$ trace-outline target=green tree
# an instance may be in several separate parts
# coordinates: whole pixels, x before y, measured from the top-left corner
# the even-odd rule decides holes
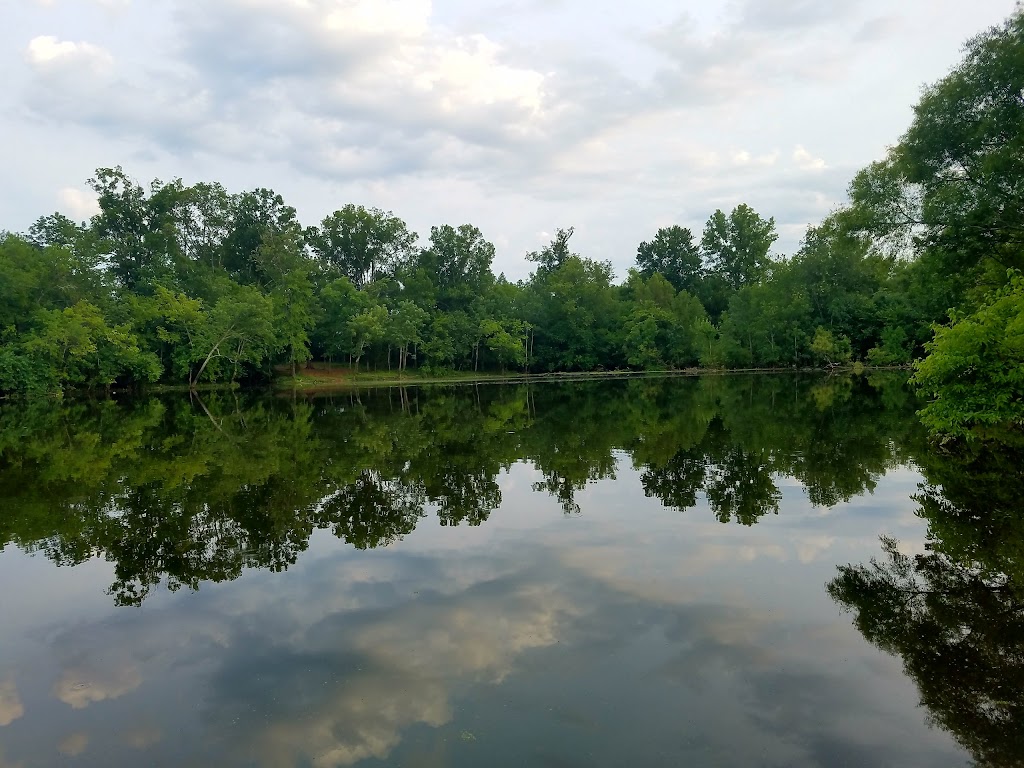
[[[291,367],[292,375],[296,376],[298,364],[305,362],[311,358],[310,343],[310,333],[314,326],[317,308],[313,286],[308,276],[297,269],[284,275],[278,280],[271,293],[275,310],[275,324],[279,340],[279,346],[285,350],[286,358]]]
[[[849,340],[844,336],[837,337],[830,331],[820,326],[816,330],[810,346],[811,353],[820,364],[833,365],[849,362],[852,354]]]
[[[392,276],[412,261],[417,234],[409,231],[405,222],[390,212],[349,204],[324,219],[319,226],[307,229],[305,236],[316,257],[333,276],[346,276],[358,289],[384,276]]]
[[[641,274],[649,278],[656,273],[662,275],[677,291],[684,290],[695,294],[703,279],[703,259],[699,246],[695,243],[693,233],[687,228],[676,225],[659,229],[652,240],[642,242],[638,247],[636,259]]]
[[[235,282],[244,285],[270,286],[296,264],[296,256],[302,253],[303,233],[294,208],[285,203],[282,196],[269,189],[258,189],[236,195],[232,200],[229,230],[222,247],[224,268]]]
[[[528,321],[534,329],[536,350],[533,356],[540,365],[550,370],[590,370],[600,365],[614,365],[618,360],[616,332],[620,327],[621,306],[611,285],[612,274],[611,265],[572,255],[555,272],[536,272],[531,281],[532,304]]]
[[[399,353],[398,368],[399,372],[405,371],[410,348],[422,342],[422,332],[429,318],[428,313],[409,300],[403,300],[389,314],[386,334],[389,343],[397,347]]]
[[[251,286],[233,285],[230,289],[220,297],[210,310],[208,323],[203,326],[197,340],[193,362],[200,364],[190,379],[190,386],[198,384],[205,371],[210,379],[235,381],[243,370],[243,366],[256,367],[267,361],[279,343],[274,323],[274,307],[272,299]]]
[[[526,338],[527,326],[525,322],[518,320],[507,320],[503,322],[486,317],[480,324],[480,336],[484,345],[493,354],[503,371],[507,366],[520,367],[526,364]]]
[[[928,400],[921,412],[922,421],[935,433],[961,437],[971,437],[988,429],[1007,428],[1018,431],[1024,426],[1024,279],[1019,272],[1011,272],[1008,285],[992,293],[975,312],[954,315],[949,325],[936,327],[934,340],[925,346],[929,356],[916,363],[913,381]]]
[[[491,268],[495,252],[493,244],[487,241],[479,229],[467,224],[457,228],[447,225],[432,227],[428,247],[419,255],[419,265],[425,269],[437,291],[437,304],[440,311],[449,311],[472,304],[494,283],[494,277]]]
[[[1018,8],[1006,22],[975,37],[967,43],[963,60],[946,77],[926,89],[914,110],[914,122],[885,160],[854,183],[855,200],[874,205],[875,220],[901,236],[912,234],[916,246],[944,253],[948,269],[960,273],[983,271],[993,265],[997,279],[1010,267],[1024,268],[1021,233],[1024,229],[1024,186],[1019,182],[1024,175],[1024,107],[1020,95],[1024,64],[1024,9]],[[887,175],[892,179],[888,186],[871,182],[871,178]]]
[[[371,345],[384,340],[387,334],[388,320],[388,309],[381,304],[373,303],[366,308],[353,315],[347,323],[349,340],[349,351],[357,370],[361,359]]]
[[[165,223],[152,215],[150,200],[142,186],[128,177],[121,167],[100,168],[88,182],[96,194],[100,211],[91,225],[99,237],[108,256],[111,272],[122,286],[132,290],[141,284],[164,275],[167,265],[167,250],[157,248],[154,235],[160,235]],[[158,188],[160,182],[154,182],[153,187]]]
[[[720,210],[716,210],[706,223],[701,244],[712,271],[720,275],[731,289],[735,291],[746,285],[758,283],[768,275],[770,266],[769,250],[778,237],[773,218],[765,220],[746,204],[740,204],[727,216]]]
[[[128,327],[109,327],[98,308],[83,300],[64,310],[39,310],[38,330],[25,341],[25,351],[48,371],[56,389],[66,384],[109,387],[122,377],[129,376],[141,381],[156,381],[162,372],[159,362],[153,354],[140,349],[137,339]]]
[[[574,255],[569,248],[569,241],[575,232],[574,227],[558,228],[551,242],[538,251],[529,252],[526,256],[527,260],[537,264],[535,272],[539,276],[556,271],[561,268],[567,259]]]

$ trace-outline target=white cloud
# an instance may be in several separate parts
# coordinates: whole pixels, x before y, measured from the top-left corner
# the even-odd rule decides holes
[[[57,196],[61,211],[75,221],[82,221],[87,220],[100,211],[99,205],[96,196],[93,192],[74,187],[65,187],[58,191]]]
[[[770,167],[776,164],[780,154],[777,150],[756,156],[746,150],[738,150],[733,153],[732,158],[733,165],[741,167],[749,166]]]
[[[132,4],[133,0],[91,0],[94,4],[107,9],[115,10],[127,8]],[[32,0],[38,5],[49,8],[57,5],[57,0]]]
[[[109,52],[102,48],[87,42],[60,41],[57,37],[49,35],[34,37],[29,43],[26,50],[26,57],[31,64],[41,67],[45,67],[60,62],[69,62],[77,65],[108,66],[113,63],[113,58]]]
[[[313,629],[303,641],[311,647],[335,648],[347,644],[364,659],[358,672],[349,675],[344,685],[328,692],[320,708],[299,718],[286,717],[259,728],[242,747],[246,761],[277,768],[295,764],[296,756],[303,756],[322,768],[351,765],[368,758],[386,760],[409,726],[419,723],[438,728],[452,720],[451,686],[453,680],[498,684],[504,680],[525,651],[552,646],[558,641],[560,627],[582,612],[558,588],[532,583],[504,591],[500,602],[490,590],[479,590],[479,582],[438,603],[411,602],[380,615],[348,636],[330,623]]]
[[[43,11],[36,2],[0,35],[0,54],[10,78],[0,129],[18,138],[25,189],[0,200],[9,218],[0,228],[22,229],[49,206],[53,190],[80,182],[94,167],[123,163],[135,176],[222,181],[231,187],[271,186],[283,192],[308,224],[347,201],[389,207],[421,231],[442,221],[473,221],[493,240],[510,243],[494,265],[514,278],[526,275],[522,254],[535,246],[535,232],[575,224],[574,247],[589,256],[609,259],[623,275],[639,243],[667,221],[700,228],[712,209],[747,202],[789,232],[815,220],[841,199],[852,173],[873,160],[904,131],[921,82],[935,81],[958,57],[963,38],[1010,13],[1014,0],[982,0],[969,4],[913,0],[899,11],[905,19],[928,15],[934,23],[924,39],[882,0],[830,4],[803,0],[717,0],[690,6],[692,19],[667,0],[595,12],[582,0],[553,3],[498,0],[228,0],[128,3],[123,0],[57,3]],[[103,6],[125,9],[115,26]],[[799,237],[778,246],[791,251]]]
[[[813,156],[803,145],[797,145],[794,150],[792,157],[794,162],[800,170],[811,171],[820,171],[826,169],[828,166],[823,158]]]

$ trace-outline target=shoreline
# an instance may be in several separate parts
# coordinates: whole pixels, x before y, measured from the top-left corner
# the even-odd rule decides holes
[[[354,374],[344,377],[290,376],[277,378],[271,384],[273,391],[278,394],[293,392],[311,393],[371,388],[442,385],[465,385],[602,380],[614,380],[640,378],[661,378],[763,374],[808,373],[833,375],[838,374],[858,374],[873,371],[911,371],[913,366],[878,366],[848,365],[831,368],[806,367],[725,369],[721,368],[692,368],[636,371],[626,370],[495,374],[491,373],[456,373],[448,375],[415,375],[409,376],[389,375],[373,372]]]
[[[323,376],[301,374],[297,377],[281,375],[261,384],[249,386],[238,382],[206,383],[190,388],[187,384],[156,384],[137,389],[126,388],[67,390],[62,392],[20,396],[0,395],[0,402],[36,402],[44,400],[58,401],[64,399],[107,399],[116,397],[182,394],[198,395],[219,392],[262,391],[277,395],[293,392],[308,394],[376,388],[441,385],[460,385],[542,383],[575,381],[769,374],[859,374],[875,371],[913,371],[913,365],[891,366],[871,366],[852,364],[830,368],[813,367],[753,368],[732,369],[724,368],[699,368],[648,370],[627,370],[521,373],[455,372],[441,375],[416,374],[407,376],[376,371]]]

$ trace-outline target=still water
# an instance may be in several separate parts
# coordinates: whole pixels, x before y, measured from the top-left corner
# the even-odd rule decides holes
[[[79,766],[899,766],[1020,765],[1024,757],[1024,618],[1019,457],[976,447],[968,454],[931,447],[914,420],[915,404],[900,375],[865,377],[706,377],[505,386],[387,389],[305,398],[232,396],[0,406],[0,766]]]

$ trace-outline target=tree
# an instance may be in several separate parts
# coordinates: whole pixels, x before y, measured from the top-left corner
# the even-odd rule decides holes
[[[176,219],[177,232],[176,236],[181,258],[179,273],[200,283],[202,272],[196,268],[203,267],[207,273],[224,269],[226,243],[232,231],[233,206],[237,203],[220,183],[198,183],[183,190]]]
[[[330,360],[350,353],[351,340],[349,323],[352,317],[367,306],[371,301],[369,296],[363,292],[357,291],[347,277],[340,277],[324,284],[320,290],[318,320],[314,330],[314,338],[322,353]]]
[[[231,216],[228,235],[223,244],[223,265],[235,282],[246,285],[270,286],[295,264],[296,255],[303,253],[303,233],[294,208],[286,204],[281,196],[270,189],[258,188],[233,197],[231,208]]]
[[[911,352],[907,346],[907,336],[902,327],[886,327],[882,330],[880,343],[868,351],[867,360],[871,365],[880,366],[886,366],[905,365],[911,361]]]
[[[353,362],[357,370],[361,359],[369,346],[385,339],[387,331],[388,317],[387,308],[382,305],[374,303],[351,317],[347,324],[349,339],[349,352],[353,357]]]
[[[574,233],[574,227],[558,228],[551,242],[539,251],[528,252],[526,259],[537,264],[536,273],[540,275],[557,271],[572,254],[569,249],[568,243]]]
[[[527,324],[520,320],[506,320],[502,322],[488,317],[481,321],[479,333],[483,343],[494,355],[503,371],[508,366],[520,367],[526,364],[526,335],[528,328]]]
[[[928,356],[915,364],[914,384],[930,399],[921,412],[922,421],[936,434],[969,438],[990,429],[1004,427],[1019,431],[1024,425],[1024,277],[1018,272],[1011,271],[1008,285],[994,292],[973,313],[955,313],[949,325],[936,327],[934,340],[926,345]]]
[[[760,282],[768,275],[770,264],[768,253],[771,246],[778,238],[773,217],[766,220],[745,204],[740,204],[727,216],[720,210],[716,210],[706,224],[702,239],[702,247],[711,269],[722,277],[732,290],[738,290],[743,286]]]
[[[857,225],[874,238],[876,246],[921,261],[932,284],[942,290],[945,306],[936,307],[941,313],[953,305],[964,309],[1003,282],[1008,268],[1024,269],[1024,102],[1021,98],[1021,83],[1024,76],[1024,8],[1019,6],[1007,21],[967,41],[964,58],[947,76],[926,89],[915,108],[912,125],[885,158],[857,174],[849,189]],[[928,322],[940,322],[946,318],[933,316]]]
[[[625,319],[624,330],[623,352],[629,365],[640,368],[653,369],[664,367],[664,363],[659,345],[659,337],[663,328],[671,322],[669,314],[664,310],[650,303],[643,303],[634,306]]]
[[[94,219],[92,227],[104,246],[111,272],[123,287],[133,290],[166,274],[174,247],[175,207],[182,188],[179,180],[165,187],[158,179],[152,183],[150,195],[118,166],[114,168],[100,168],[88,182],[97,195],[100,212]]]
[[[361,288],[383,276],[393,275],[412,260],[417,235],[409,231],[405,222],[390,212],[349,204],[322,220],[320,226],[307,229],[305,237],[316,257],[326,269],[334,275],[347,277],[356,288]]]
[[[441,312],[434,316],[423,344],[422,349],[431,366],[441,369],[462,366],[473,361],[479,338],[479,323],[466,312],[457,310],[449,312]]]
[[[310,359],[310,332],[314,325],[316,306],[312,284],[308,276],[296,269],[284,275],[275,285],[271,294],[274,302],[276,327],[280,345],[285,351],[294,377],[297,372],[297,365]]]
[[[192,365],[201,355],[199,348],[208,332],[209,319],[201,300],[188,297],[184,293],[171,291],[162,285],[155,287],[154,296],[135,312],[138,318],[147,318],[153,323],[158,341],[164,345],[172,373],[192,383]]]
[[[703,277],[703,268],[701,251],[695,242],[692,232],[687,228],[674,225],[666,228],[659,229],[652,241],[644,241],[638,247],[636,260],[641,273],[648,278],[657,273],[662,275],[677,291],[684,290],[695,293]]]
[[[487,241],[479,229],[466,223],[457,228],[447,225],[431,228],[429,247],[419,255],[419,265],[423,267],[436,289],[438,306],[443,311],[448,311],[471,304],[481,296],[494,281],[491,266],[495,252],[493,244]]]
[[[87,232],[87,228],[76,223],[62,214],[54,213],[49,216],[41,217],[29,228],[28,240],[40,248],[55,246],[75,250]]]
[[[536,272],[531,281],[532,305],[528,319],[536,334],[536,350],[534,356],[539,364],[550,370],[589,370],[601,365],[615,364],[620,346],[615,336],[620,324],[621,306],[611,285],[612,272],[610,263],[589,260],[573,255],[556,272]]]
[[[809,227],[799,250],[789,264],[793,279],[802,289],[810,304],[810,327],[823,326],[836,335],[844,335],[856,343],[858,356],[863,356],[878,337],[883,320],[877,297],[888,279],[895,261],[872,248],[870,239],[855,229],[849,209],[841,209],[828,216],[819,226]]]
[[[387,333],[388,343],[397,346],[399,353],[398,369],[400,373],[405,370],[410,347],[422,342],[422,331],[429,318],[428,313],[409,300],[403,300],[390,313],[388,319]]]
[[[138,340],[128,327],[109,327],[98,308],[86,301],[82,301],[62,311],[40,310],[37,330],[25,341],[25,350],[39,365],[44,366],[57,389],[66,384],[109,387],[122,377],[130,376],[142,381],[156,382],[162,371],[154,354],[141,350]]]
[[[232,285],[231,289],[219,298],[210,311],[209,321],[202,329],[195,348],[196,354],[193,362],[198,362],[199,366],[194,375],[190,375],[190,386],[195,386],[206,372],[215,380],[226,376],[231,382],[237,379],[242,365],[257,366],[264,362],[277,347],[277,334],[274,325],[274,301],[251,286]]]
[[[810,348],[811,352],[819,363],[830,365],[836,365],[842,363],[849,362],[852,354],[849,339],[844,336],[837,337],[830,331],[820,326],[816,329]]]

